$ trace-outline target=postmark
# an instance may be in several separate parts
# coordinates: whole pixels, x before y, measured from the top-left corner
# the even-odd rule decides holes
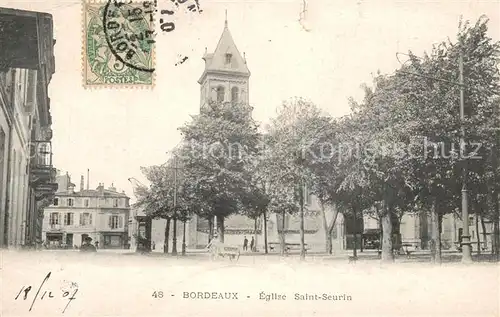
[[[83,77],[85,87],[152,87],[154,82],[154,70],[155,39],[154,18],[156,7],[154,1],[130,1],[126,2],[113,0],[98,2],[91,2],[87,0],[83,3],[84,25],[83,53],[84,59]]]

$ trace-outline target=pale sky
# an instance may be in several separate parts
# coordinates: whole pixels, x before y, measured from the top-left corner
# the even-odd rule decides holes
[[[156,84],[154,89],[113,89],[85,90],[82,85],[82,22],[80,1],[30,0],[0,0],[0,6],[52,13],[54,19],[56,72],[49,86],[53,124],[53,161],[56,168],[69,172],[78,189],[81,176],[90,168],[90,186],[94,189],[102,181],[107,188],[111,183],[134,199],[128,177],[135,177],[144,182],[139,167],[163,163],[169,156],[165,153],[181,140],[177,129],[199,111],[199,86],[197,82],[204,69],[203,54],[206,46],[212,53],[223,30],[225,10],[227,9],[229,29],[240,52],[245,52],[250,72],[250,101],[254,108],[254,119],[266,123],[283,100],[296,96],[308,98],[334,117],[348,113],[347,99],[352,96],[358,99],[362,96],[361,83],[371,83],[372,74],[380,70],[384,73],[391,73],[399,66],[395,53],[411,50],[417,54],[431,49],[432,44],[456,36],[460,14],[474,22],[484,13],[490,18],[490,38],[500,40],[500,0],[482,1],[395,1],[373,0],[367,1],[309,0],[306,18],[307,32],[298,21],[303,0],[246,1],[242,0],[212,1],[200,0],[203,14],[178,12],[175,17],[176,31],[169,33],[157,33]],[[188,60],[180,66],[174,66],[180,56],[188,56]],[[158,0],[159,9],[168,8],[169,0]]]

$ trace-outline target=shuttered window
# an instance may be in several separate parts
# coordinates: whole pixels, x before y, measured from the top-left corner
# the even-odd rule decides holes
[[[123,217],[118,215],[110,215],[108,219],[108,224],[111,229],[118,229],[123,228]]]
[[[92,214],[90,213],[84,213],[80,214],[80,225],[84,226],[91,225],[92,223]]]

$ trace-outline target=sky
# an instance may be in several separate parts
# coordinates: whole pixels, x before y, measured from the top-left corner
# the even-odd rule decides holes
[[[363,92],[360,84],[371,83],[375,72],[392,73],[400,65],[395,53],[412,51],[418,55],[431,49],[433,44],[456,36],[460,15],[474,22],[484,13],[490,18],[489,35],[495,40],[500,40],[500,0],[468,1],[443,0],[439,1],[333,0],[236,0],[200,1],[202,14],[177,11],[173,18],[177,28],[172,33],[163,33],[158,29],[156,40],[156,80],[154,89],[84,89],[82,83],[82,7],[80,1],[32,0],[0,0],[0,6],[52,13],[54,22],[56,72],[49,86],[53,124],[53,162],[56,168],[69,173],[78,189],[81,176],[90,171],[90,187],[94,188],[100,183],[123,190],[133,199],[133,189],[127,178],[134,177],[146,183],[139,167],[160,164],[168,159],[167,152],[181,141],[178,129],[199,111],[200,95],[198,80],[204,69],[203,55],[206,48],[213,53],[223,29],[226,9],[229,29],[240,52],[245,52],[248,66],[251,72],[249,98],[254,110],[254,119],[264,124],[274,117],[283,100],[296,96],[307,98],[332,116],[340,116],[349,113],[348,98],[361,99]],[[304,22],[298,23],[304,2],[308,4]],[[159,9],[169,9],[169,0],[158,0]],[[189,58],[180,65],[174,66],[184,55]]]

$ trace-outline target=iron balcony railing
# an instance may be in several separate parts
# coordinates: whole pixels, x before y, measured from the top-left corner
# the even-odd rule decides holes
[[[52,168],[52,150],[51,141],[33,141],[31,144],[31,162],[32,166],[40,168]]]

